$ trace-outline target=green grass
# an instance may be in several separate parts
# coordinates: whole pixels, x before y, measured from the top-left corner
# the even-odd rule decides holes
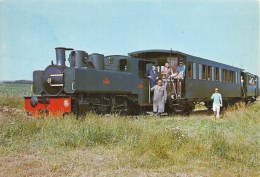
[[[223,115],[223,119],[216,120],[210,115],[205,113],[196,113],[188,117],[182,116],[165,117],[158,119],[148,116],[126,117],[119,117],[115,115],[104,117],[93,114],[88,114],[82,119],[78,120],[72,115],[62,119],[35,119],[16,112],[0,113],[0,176],[260,176],[260,103],[247,107],[242,104],[235,108],[228,108]],[[29,86],[22,87],[18,85],[0,85],[1,96],[0,106],[6,106],[23,110],[23,96],[30,95]],[[19,92],[19,87],[24,88],[25,92]],[[7,94],[6,90],[15,90]]]
[[[132,117],[103,117],[93,114],[88,114],[83,120],[76,120],[73,115],[63,119],[37,119],[25,117],[18,115],[11,115],[8,119],[4,118],[0,126],[0,158],[2,161],[19,156],[23,159],[28,156],[33,158],[29,160],[31,168],[39,172],[38,169],[41,165],[41,171],[44,175],[49,174],[60,176],[68,176],[88,174],[90,176],[123,176],[141,176],[146,175],[157,176],[167,176],[175,174],[187,174],[191,176],[259,176],[260,150],[260,104],[248,107],[250,108],[243,107],[238,110],[230,110],[225,113],[224,119],[218,120],[214,120],[214,118],[204,114],[200,114],[187,117],[169,117],[158,119],[152,117],[140,116],[137,119]],[[22,166],[13,166],[21,176],[28,173],[18,170],[26,168]]]
[[[31,88],[31,84],[24,84],[8,83],[1,83],[0,86],[0,95],[3,96],[3,95],[6,96],[14,96],[21,97],[28,96],[32,95]]]
[[[23,97],[32,95],[31,88],[31,84],[24,84],[6,83],[2,83],[4,84],[0,84],[0,106],[7,106],[13,108],[17,108],[21,110],[23,110],[24,105],[24,101]]]

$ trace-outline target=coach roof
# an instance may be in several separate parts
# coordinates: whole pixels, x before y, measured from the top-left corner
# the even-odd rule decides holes
[[[180,51],[167,50],[157,49],[153,49],[151,50],[147,50],[137,51],[129,53],[130,56],[138,58],[154,58],[164,56],[162,55],[168,56],[172,54],[174,54],[187,55],[187,54],[179,52]]]
[[[181,55],[187,57],[192,57],[194,61],[195,60],[201,60],[205,62],[205,63],[214,62],[216,64],[228,67],[231,67],[235,69],[243,70],[243,69],[236,67],[221,63],[217,62],[207,59],[191,55],[177,51],[171,50],[155,49],[151,49],[153,50],[144,50],[132,52],[128,54],[129,56],[137,58],[150,59],[154,59],[164,57],[168,57],[172,55]]]

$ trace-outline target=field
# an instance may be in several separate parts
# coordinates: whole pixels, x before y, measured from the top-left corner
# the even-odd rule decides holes
[[[26,96],[30,96],[32,95],[31,88],[31,84],[24,84],[6,83],[0,83],[0,106],[6,106],[20,108],[18,109],[23,110],[23,97]]]
[[[230,108],[223,113],[222,119],[215,120],[210,112],[200,112],[194,113],[190,116],[176,116],[156,118],[149,116],[121,117],[116,115],[106,116],[99,116],[95,114],[89,114],[77,121],[73,115],[60,119],[36,119],[28,117],[21,111],[23,107],[22,97],[16,97],[11,94],[3,95],[2,87],[12,87],[8,85],[1,85],[0,120],[0,176],[176,176],[180,177],[211,176],[260,176],[260,104],[255,104],[248,107],[242,104],[236,106],[239,108]],[[23,92],[30,95],[30,91]]]

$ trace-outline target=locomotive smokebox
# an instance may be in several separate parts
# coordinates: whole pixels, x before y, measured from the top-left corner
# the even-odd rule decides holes
[[[64,66],[65,68],[65,54],[66,48],[61,47],[57,47],[56,49],[55,47],[56,53],[56,65],[60,66]]]

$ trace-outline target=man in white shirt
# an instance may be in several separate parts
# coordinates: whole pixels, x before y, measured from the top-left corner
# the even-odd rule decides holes
[[[212,94],[211,99],[213,99],[213,107],[214,117],[219,118],[220,108],[221,106],[222,108],[222,95],[218,92],[218,88],[215,88],[215,92],[216,93]]]

